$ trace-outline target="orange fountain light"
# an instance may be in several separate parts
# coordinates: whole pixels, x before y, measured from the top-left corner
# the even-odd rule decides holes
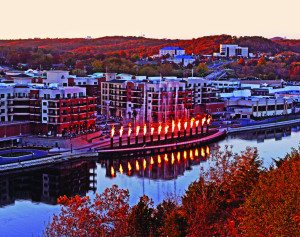
[[[191,118],[190,122],[190,126],[192,129],[195,119],[193,118]]]
[[[209,155],[210,155],[210,147],[208,145],[206,148],[206,154]]]
[[[122,175],[123,173],[123,169],[122,164],[120,164],[119,171]]]
[[[212,119],[211,117],[208,117],[207,122],[207,124],[211,124],[210,123]]]
[[[161,164],[161,157],[162,156],[158,155],[158,164]]]
[[[138,172],[140,169],[139,163],[136,159],[136,162],[135,167]]]
[[[184,127],[185,131],[187,128],[187,124],[188,124],[186,120],[184,123]]]
[[[165,134],[167,134],[168,133],[169,125],[165,125]]]
[[[132,169],[132,167],[129,161],[128,164],[128,171],[130,172]]]
[[[193,150],[191,149],[189,153],[189,156],[192,161],[194,159],[193,154]]]
[[[203,147],[201,149],[201,156],[204,157],[205,157],[205,151]]]
[[[145,159],[143,161],[143,168],[145,171],[147,163]]]
[[[185,149],[184,154],[184,159],[187,159],[187,153]]]
[[[168,162],[168,155],[166,154],[165,153],[164,158],[165,162]]]
[[[181,128],[181,121],[179,119],[177,126],[177,127],[180,132]]]
[[[139,135],[140,127],[141,126],[137,126],[136,129],[136,136],[138,136]]]
[[[175,122],[176,121],[172,120],[172,133],[174,133],[175,129]]]
[[[195,150],[195,156],[199,156],[199,151],[197,147]]]
[[[143,129],[144,136],[146,136],[147,132],[147,127],[145,123]]]
[[[111,166],[111,176],[114,177],[115,175],[115,171],[113,166]]]
[[[158,133],[160,136],[162,128],[161,123],[158,128]]]
[[[154,127],[152,125],[150,129],[151,135],[155,134],[154,133]]]
[[[202,121],[202,126],[203,126],[206,120],[205,116],[203,119],[202,117],[201,123]]]
[[[179,150],[177,153],[177,161],[180,162],[180,158],[181,154]]]
[[[123,126],[121,126],[119,132],[120,137],[122,137],[124,129],[123,130]]]
[[[173,166],[175,159],[174,152],[173,154],[172,152],[171,159],[171,163]]]
[[[128,132],[128,137],[130,137],[132,132],[132,129],[130,124],[129,123]]]
[[[199,120],[196,120],[195,123],[196,127],[200,126],[199,125]]]
[[[150,164],[153,165],[154,164],[154,160],[152,156],[151,156],[150,160]]]
[[[115,132],[115,128],[116,127],[112,126],[111,131],[111,138],[114,137]]]

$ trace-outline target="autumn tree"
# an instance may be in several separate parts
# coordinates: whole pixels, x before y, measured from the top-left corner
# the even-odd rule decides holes
[[[238,64],[242,66],[245,66],[245,62],[244,58],[240,58],[238,61]]]
[[[283,161],[278,163],[279,167],[263,174],[249,196],[247,197],[242,209],[244,214],[242,218],[240,229],[242,230],[243,236],[299,236],[300,234],[299,224],[300,204],[300,149],[294,149]]]
[[[188,189],[182,200],[183,208],[186,212],[188,223],[188,232],[187,236],[234,236],[237,232],[239,211],[238,210],[257,182],[261,169],[261,161],[258,156],[256,148],[248,148],[239,155],[233,153],[231,149],[226,147],[224,151],[218,151],[209,159],[212,164],[210,167],[199,180],[191,184]]]
[[[153,229],[153,218],[154,212],[153,201],[147,196],[142,196],[139,201],[136,205],[132,207],[131,211],[128,218],[129,230],[129,236],[134,237],[145,237],[150,236],[151,233],[152,235]]]
[[[205,63],[201,63],[197,66],[196,70],[199,76],[202,77],[206,76],[208,74],[209,70],[206,64]]]
[[[81,197],[77,195],[69,198],[65,196],[63,196],[58,199],[58,203],[63,206],[59,215],[54,215],[51,223],[46,227],[46,236],[53,237],[59,237],[63,236],[70,237],[84,237],[113,236],[126,236],[128,227],[127,217],[129,212],[129,195],[128,190],[119,189],[115,184],[112,188],[108,188],[101,194],[96,196],[94,202],[91,201],[89,197]]]

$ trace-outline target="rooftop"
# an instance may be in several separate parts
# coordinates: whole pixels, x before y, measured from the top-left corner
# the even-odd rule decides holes
[[[160,49],[163,50],[182,50],[184,49],[178,46],[167,46]]]

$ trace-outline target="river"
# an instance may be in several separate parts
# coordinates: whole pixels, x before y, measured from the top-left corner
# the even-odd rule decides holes
[[[130,201],[131,205],[135,204],[141,195],[145,194],[152,198],[156,205],[168,196],[181,196],[192,182],[196,180],[206,165],[209,158],[209,153],[213,153],[215,147],[219,145],[222,149],[226,145],[233,145],[233,152],[239,152],[248,147],[257,147],[264,166],[269,167],[272,163],[272,159],[283,157],[294,147],[298,147],[300,139],[300,126],[288,128],[255,132],[247,132],[240,134],[230,135],[225,139],[217,143],[202,147],[149,157],[139,157],[122,159],[89,161],[83,160],[51,167],[0,175],[0,237],[18,237],[41,236],[43,230],[53,214],[59,212],[60,208],[56,203],[56,197],[65,194],[69,196],[76,194],[94,196],[96,192],[100,193],[106,188],[116,183],[120,188],[128,189],[130,193]]]

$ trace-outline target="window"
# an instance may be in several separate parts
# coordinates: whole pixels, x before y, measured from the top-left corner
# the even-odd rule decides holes
[[[47,106],[47,102],[43,102],[43,106]]]
[[[1,98],[5,98],[5,95],[3,94],[1,94]]]
[[[47,117],[43,117],[43,121],[47,121]]]
[[[60,99],[60,94],[56,94],[55,98],[58,99]]]
[[[44,108],[43,113],[47,113],[47,109],[46,111]]]
[[[5,113],[5,109],[1,109],[1,113]]]
[[[67,83],[63,83],[63,86],[67,86]]]

